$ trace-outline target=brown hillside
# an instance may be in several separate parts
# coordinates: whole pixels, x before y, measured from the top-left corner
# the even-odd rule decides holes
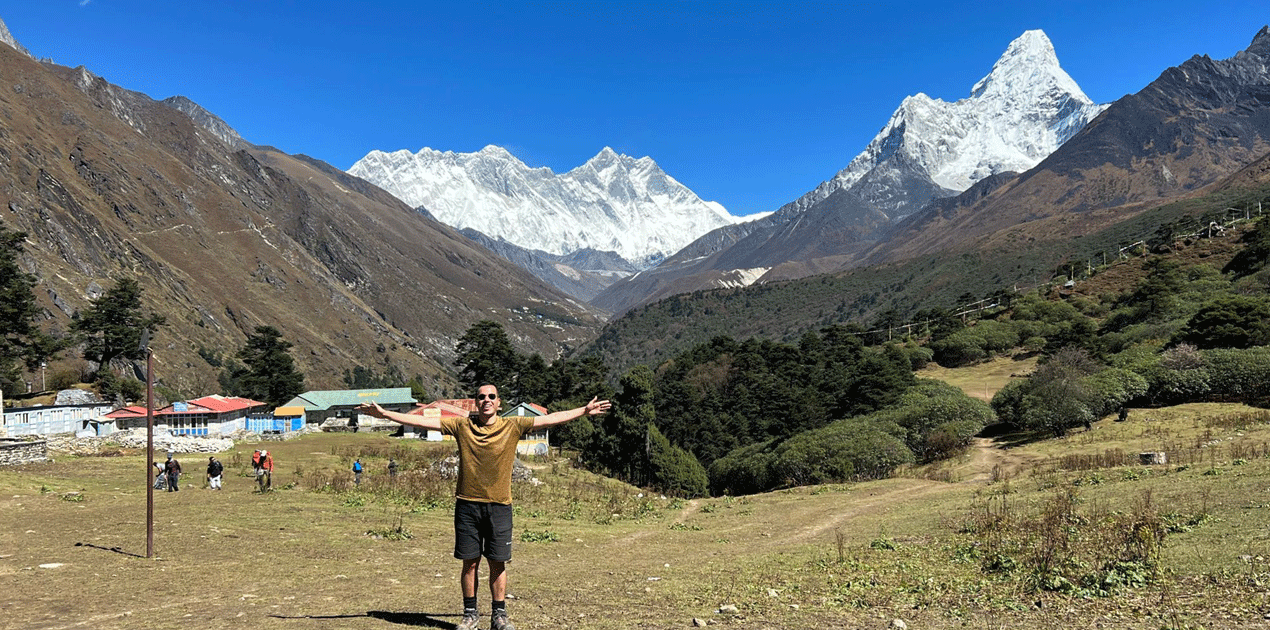
[[[310,388],[337,387],[344,371],[360,365],[381,373],[394,364],[406,375],[422,374],[433,392],[453,381],[447,374],[455,341],[470,324],[488,317],[504,323],[515,345],[550,357],[592,335],[599,322],[590,311],[440,224],[424,217],[381,190],[319,162],[260,147],[236,151],[173,108],[111,84],[87,71],[40,63],[0,45],[0,78],[8,88],[0,91],[0,224],[29,233],[24,266],[41,279],[36,291],[46,308],[49,329],[64,332],[72,315],[119,278],[132,274],[142,282],[146,307],[169,318],[153,343],[160,382],[185,397],[216,392],[215,369],[199,356],[200,347],[231,356],[257,324],[275,325],[288,341]],[[76,362],[68,360],[50,367],[56,371]]]

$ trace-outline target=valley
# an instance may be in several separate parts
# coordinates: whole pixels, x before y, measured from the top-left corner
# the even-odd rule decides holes
[[[1270,502],[1270,266],[1270,26],[1230,57],[1191,56],[1114,102],[1095,103],[1065,71],[1044,31],[1024,30],[961,100],[935,99],[912,87],[869,145],[784,158],[813,161],[833,175],[772,211],[740,218],[688,188],[649,156],[633,157],[608,146],[559,175],[483,138],[478,151],[374,149],[349,169],[259,143],[186,96],[155,99],[87,69],[35,58],[0,24],[0,259],[6,307],[0,312],[0,385],[8,405],[24,387],[38,405],[64,385],[140,383],[144,360],[88,358],[97,339],[80,326],[111,288],[136,280],[142,309],[163,325],[124,327],[125,347],[153,350],[160,404],[248,387],[238,351],[264,329],[287,343],[306,390],[410,385],[421,401],[464,397],[493,380],[513,399],[562,410],[610,397],[613,411],[552,432],[550,455],[525,457],[536,479],[515,486],[516,552],[509,605],[519,628],[1023,628],[1270,629]],[[186,454],[192,485],[156,497],[156,558],[144,558],[146,452],[118,445],[0,469],[0,626],[19,628],[452,628],[459,616],[452,554],[453,482],[438,471],[451,446],[369,432],[313,432],[285,440],[253,433],[220,454],[228,473],[224,493],[199,487],[201,455]],[[272,492],[253,492],[249,453],[266,444],[277,462]],[[804,101],[828,130],[848,116]],[[671,136],[671,129],[641,123],[635,137]],[[410,113],[424,119],[443,107],[429,101]],[[366,482],[353,482],[351,462],[366,462]]]

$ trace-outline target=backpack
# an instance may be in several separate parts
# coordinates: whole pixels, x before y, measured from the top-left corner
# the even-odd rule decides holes
[[[353,471],[356,472],[361,472],[362,470],[362,466],[360,462],[361,461],[355,461],[353,467]]]
[[[252,457],[252,464],[254,468],[260,468],[261,464],[262,464],[260,456],[260,451],[256,450]]]

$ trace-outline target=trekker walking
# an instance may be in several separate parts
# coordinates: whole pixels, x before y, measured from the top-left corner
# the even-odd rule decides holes
[[[179,491],[179,478],[181,471],[181,467],[178,460],[174,459],[173,454],[168,453],[166,462],[163,467],[167,478],[167,491],[171,492],[175,491]]]
[[[455,528],[455,557],[463,562],[460,576],[464,613],[456,630],[475,630],[479,623],[477,600],[478,570],[481,556],[487,559],[492,605],[491,630],[516,630],[508,618],[505,601],[507,586],[506,563],[511,560],[512,531],[511,476],[516,454],[516,444],[524,434],[534,428],[558,425],[580,417],[604,414],[611,408],[610,402],[593,399],[585,406],[536,417],[499,417],[500,404],[497,387],[483,384],[476,395],[477,413],[465,419],[452,417],[430,418],[388,411],[373,402],[360,405],[358,410],[369,415],[454,436],[459,450],[459,471],[456,485]]]
[[[355,479],[355,485],[360,486],[361,481],[362,477],[363,467],[360,461],[360,459],[356,459],[352,467]]]
[[[154,462],[155,474],[153,485],[154,489],[165,490],[167,483],[167,479],[163,464],[159,462]]]
[[[398,470],[398,466],[394,459],[390,458],[387,466],[389,477],[391,481],[395,481],[397,476]]]
[[[253,462],[255,469],[259,492],[264,492],[271,489],[271,477],[274,464],[272,456],[267,450],[260,450],[253,457]]]
[[[253,470],[258,486],[263,488],[261,480],[263,473],[261,451],[258,449],[253,452],[252,459],[252,464]]]
[[[213,490],[220,490],[222,486],[223,465],[213,456],[209,456],[209,461],[207,469],[207,476],[209,488]]]

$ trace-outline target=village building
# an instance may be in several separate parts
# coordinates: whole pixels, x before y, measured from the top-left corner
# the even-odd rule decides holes
[[[134,428],[143,428],[146,426],[148,409],[143,406],[132,405],[117,409],[105,414],[105,418],[110,419],[114,424],[116,429],[123,430]]]
[[[549,428],[541,427],[526,433],[517,444],[517,453],[523,455],[547,455],[549,450]],[[549,413],[545,407],[532,403],[521,402],[500,415],[504,417],[539,417]]]
[[[112,408],[111,404],[103,402],[92,402],[88,403],[60,404],[18,407],[4,407],[0,419],[0,437],[12,437],[32,435],[75,434],[91,431],[91,435],[107,435],[114,430],[113,422],[106,417]]]
[[[407,387],[353,390],[321,390],[305,392],[287,402],[281,409],[302,408],[306,424],[342,424],[355,430],[365,421],[362,414],[357,413],[355,409],[358,405],[372,401],[391,411],[407,413],[418,403],[412,396],[411,389]]]
[[[477,411],[475,399],[440,399],[429,403],[419,405],[406,413],[437,419],[448,417],[465,419]],[[399,435],[415,435],[429,441],[440,441],[444,438],[439,431],[427,431],[422,428],[402,425]],[[451,439],[448,435],[443,439]]]
[[[268,404],[245,398],[211,395],[187,401],[176,402],[155,411],[155,424],[165,425],[171,433],[178,435],[218,437],[241,430],[264,432],[272,428],[273,415],[267,412]],[[143,413],[140,426],[145,426],[145,418]]]

